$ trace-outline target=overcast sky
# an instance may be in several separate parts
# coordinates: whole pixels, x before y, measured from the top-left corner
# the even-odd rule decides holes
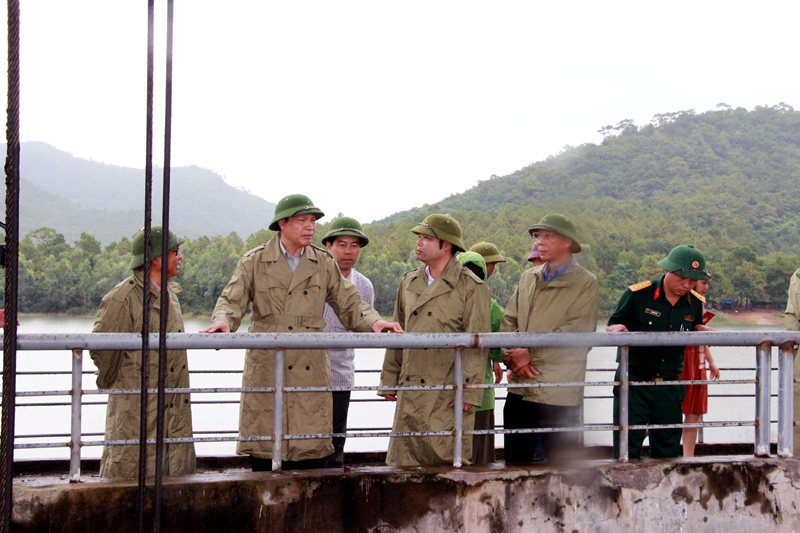
[[[598,128],[627,119],[645,125],[655,114],[690,109],[703,112],[721,103],[747,108],[784,102],[800,108],[797,32],[800,2],[772,2],[599,2],[341,1],[176,1],[172,166],[197,165],[220,173],[228,182],[275,202],[288,193],[304,192],[330,216],[340,212],[367,222],[463,191],[494,174],[501,176],[557,153],[565,146],[599,141]],[[146,1],[107,1],[21,0],[22,25],[21,140],[42,141],[82,158],[143,169],[145,159]],[[158,1],[156,132],[157,165],[162,166],[165,1]]]

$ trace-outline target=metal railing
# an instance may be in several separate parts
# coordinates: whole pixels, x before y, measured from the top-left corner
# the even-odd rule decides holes
[[[166,334],[167,349],[274,349],[276,358],[275,387],[246,388],[241,387],[189,388],[166,389],[166,393],[211,393],[274,392],[275,413],[283,412],[284,393],[300,392],[407,390],[454,390],[454,431],[397,433],[382,431],[338,434],[283,435],[282,416],[274,416],[273,434],[253,437],[223,436],[164,439],[165,444],[197,442],[248,441],[273,441],[273,470],[281,470],[282,445],[285,440],[338,437],[397,437],[454,436],[454,467],[461,467],[462,435],[530,433],[542,433],[562,431],[619,431],[619,460],[625,463],[628,459],[628,431],[658,428],[755,426],[755,456],[768,456],[770,448],[770,398],[771,346],[780,345],[778,365],[778,456],[791,458],[793,447],[793,345],[800,343],[798,332],[763,331],[733,332],[732,331],[680,333],[680,345],[733,346],[756,346],[756,375],[753,379],[653,382],[630,382],[627,370],[629,346],[675,346],[675,333],[547,333],[425,334],[380,335],[359,333],[270,334],[266,333],[200,334],[180,333]],[[449,385],[400,387],[361,386],[357,387],[283,387],[285,349],[358,348],[424,348],[453,348],[455,360],[455,384]],[[619,386],[620,408],[619,425],[595,424],[590,426],[532,429],[463,431],[461,408],[464,389],[596,386]],[[512,347],[587,347],[620,346],[620,381],[587,381],[572,383],[510,384],[485,384],[463,385],[463,349],[468,348]],[[628,425],[628,397],[631,386],[663,386],[678,384],[755,384],[756,414],[753,422],[702,422],[694,424],[651,425]],[[81,431],[82,395],[119,394],[139,394],[140,390],[82,389],[83,361],[82,350],[139,350],[142,336],[135,334],[18,334],[18,350],[72,350],[72,390],[19,391],[16,396],[46,396],[69,395],[71,399],[70,464],[70,482],[80,481],[81,448],[87,446],[138,445],[140,440],[83,441]],[[62,443],[17,443],[14,448],[36,448],[66,446]],[[158,345],[158,334],[151,334],[150,345]],[[148,393],[155,394],[157,389],[149,389]]]

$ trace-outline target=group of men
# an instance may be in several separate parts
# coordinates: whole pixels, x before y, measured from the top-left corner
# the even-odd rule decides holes
[[[505,332],[595,332],[599,297],[597,278],[575,260],[582,247],[573,221],[561,214],[549,214],[528,230],[535,240],[529,259],[533,266],[524,272],[505,310],[492,298],[486,281],[503,258],[495,244],[480,242],[467,251],[459,222],[445,214],[432,214],[410,230],[417,235],[416,255],[422,265],[402,276],[397,293],[393,321],[385,321],[372,306],[375,295],[370,281],[354,269],[361,249],[370,243],[359,222],[349,217],[336,218],[322,240],[327,250],[312,245],[317,220],[325,215],[307,196],[296,194],[281,199],[269,228],[277,233],[270,241],[245,253],[216,304],[207,333],[236,332],[250,306],[252,332],[290,333],[323,331],[460,333]],[[588,349],[571,347],[508,348],[491,353],[478,349],[464,349],[463,429],[494,429],[494,390],[468,386],[501,382],[503,361],[509,371],[509,391],[503,412],[506,430],[579,426],[583,386],[552,387],[547,384],[584,382]],[[406,348],[386,350],[378,394],[396,403],[392,432],[452,432],[455,420],[453,390],[422,388],[454,384],[454,352],[449,349]],[[682,245],[660,263],[666,274],[661,279],[629,287],[609,321],[608,331],[679,331],[695,329],[702,317],[702,302],[690,293],[692,281],[708,275],[701,251]],[[272,392],[245,392],[241,396],[239,430],[241,437],[271,436],[274,416],[282,416],[285,434],[345,433],[350,392],[286,394],[282,413],[275,413]],[[105,295],[94,326],[94,332],[141,332],[143,287],[150,286],[151,330],[157,330],[162,260],[167,262],[168,278],[179,274],[180,239],[170,232],[167,254],[161,250],[161,227],[154,227],[150,244],[150,281],[143,278],[144,237],[141,231],[132,242],[134,274]],[[353,387],[354,350],[296,349],[285,351],[284,384],[288,387]],[[578,449],[578,430],[557,432],[510,433],[505,436],[506,462],[529,462],[562,458]],[[453,460],[453,436],[392,437],[386,461],[396,466],[450,464]],[[285,440],[281,459],[285,470],[342,466],[344,438]],[[92,351],[101,389],[134,389],[139,388],[141,351]],[[673,423],[674,407],[680,424],[681,408],[677,390],[662,396],[662,387],[631,388],[631,423]],[[631,379],[679,379],[683,347],[631,350]],[[136,395],[110,395],[105,439],[138,439],[139,401]],[[246,354],[242,387],[274,387],[275,350],[249,349]],[[136,446],[108,446],[103,451],[101,476],[113,478],[134,477],[139,468]],[[187,394],[169,394],[166,403],[165,438],[192,436],[190,401]],[[164,466],[164,475],[191,474],[196,467],[192,444],[168,445]],[[272,469],[272,440],[240,440],[236,453],[249,456],[254,471]],[[464,436],[463,463],[494,461],[494,435]],[[167,388],[189,387],[185,350],[168,351]],[[169,281],[169,332],[183,332],[177,284]],[[674,457],[670,429],[651,432],[651,446],[659,457]],[[631,431],[631,458],[641,446],[640,433]],[[157,356],[149,356],[150,379],[157,375]],[[147,425],[155,432],[154,401]],[[148,474],[153,472],[152,454],[148,454]]]

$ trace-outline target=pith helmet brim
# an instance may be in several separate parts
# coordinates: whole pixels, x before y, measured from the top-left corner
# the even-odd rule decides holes
[[[696,280],[707,280],[711,279],[710,273],[706,270],[703,270],[699,268],[685,268],[670,261],[666,258],[657,263],[658,266],[664,270],[685,278]]]
[[[578,253],[582,251],[574,224],[566,216],[558,214],[549,214],[541,219],[539,223],[532,226],[528,230],[531,235],[542,230],[551,231],[571,239],[572,243],[570,251],[573,253]]]
[[[294,207],[276,213],[269,227],[270,230],[275,231],[279,231],[280,229],[278,222],[296,215],[313,214],[315,215],[315,219],[318,220],[326,215],[318,207],[308,205],[310,206],[304,206],[298,209]]]
[[[456,251],[465,252],[467,251],[461,237],[461,231],[460,226],[456,220],[447,215],[434,214],[429,216],[422,222],[413,227],[410,231],[416,234],[429,236],[451,244]]]
[[[142,267],[144,264],[145,249],[144,236],[144,228],[133,237],[132,246],[132,256],[129,268],[133,270]],[[162,240],[163,230],[161,225],[151,227],[150,252],[150,261],[154,260],[162,256]],[[168,240],[168,250],[176,249],[181,243],[181,238],[170,230]]]
[[[323,244],[327,244],[327,242],[333,242],[338,236],[350,236],[359,238],[361,247],[365,247],[369,244],[369,240],[364,233],[354,228],[341,228],[329,232],[323,237],[322,242]]]
[[[498,247],[492,243],[482,242],[472,246],[469,251],[479,253],[487,264],[490,263],[506,262],[505,258],[499,251]]]

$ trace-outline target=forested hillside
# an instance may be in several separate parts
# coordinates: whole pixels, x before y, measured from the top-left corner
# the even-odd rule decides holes
[[[365,228],[371,240],[356,267],[374,282],[377,309],[390,315],[400,276],[417,265],[414,254],[415,237],[408,229],[432,212],[448,212],[461,222],[467,245],[483,240],[495,242],[508,260],[489,281],[494,296],[504,305],[516,285],[532,243],[526,229],[548,212],[561,212],[573,218],[583,236],[584,251],[577,260],[597,275],[601,286],[601,310],[608,314],[626,285],[660,275],[656,263],[676,244],[693,243],[706,253],[714,278],[710,295],[713,300],[731,300],[741,304],[760,302],[780,308],[785,302],[789,275],[800,266],[800,113],[785,105],[744,110],[721,105],[717,111],[699,114],[689,111],[657,115],[649,125],[637,126],[626,120],[601,130],[605,138],[601,144],[566,148],[563,152],[505,177],[494,177],[463,193],[371,224]],[[32,231],[22,243],[20,307],[23,312],[94,312],[103,294],[126,275],[129,243],[121,234],[105,248],[88,231],[71,245],[58,228]],[[198,237],[182,247],[185,258],[180,278],[184,310],[208,314],[243,252],[274,234],[263,230],[248,236]],[[324,219],[317,232],[318,243],[331,220]]]
[[[144,208],[144,170],[110,165],[79,158],[43,143],[27,142],[21,146],[20,235],[42,227],[55,228],[70,241],[77,240],[83,232],[90,234],[106,245],[142,227]],[[171,219],[176,232],[193,237],[218,233],[225,234],[235,230],[251,233],[256,231],[272,218],[275,204],[227,184],[222,177],[206,169],[190,166],[173,168],[171,174]],[[162,170],[155,167],[153,174],[153,216],[157,224],[161,215]]]

